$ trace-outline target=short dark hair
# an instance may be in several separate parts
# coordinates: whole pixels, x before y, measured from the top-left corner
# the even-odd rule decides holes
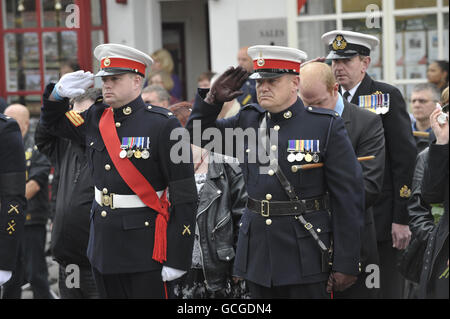
[[[86,90],[86,92],[81,95],[76,97],[71,100],[71,104],[74,105],[75,103],[79,103],[83,102],[87,100],[91,100],[95,102],[97,98],[101,96],[102,94],[102,90],[97,88],[90,88]]]
[[[428,83],[421,83],[414,86],[412,92],[416,92],[425,91],[427,90],[431,92],[433,97],[434,101],[438,102],[440,99],[440,95],[441,95],[440,91],[437,87],[436,85],[426,82]]]
[[[81,70],[81,66],[79,64],[77,60],[72,59],[68,59],[61,62],[60,67],[66,66],[70,67],[73,71],[74,72]]]
[[[446,80],[448,83],[449,79],[449,62],[445,60],[437,60],[433,62],[436,63],[442,71],[447,72],[447,75]]]

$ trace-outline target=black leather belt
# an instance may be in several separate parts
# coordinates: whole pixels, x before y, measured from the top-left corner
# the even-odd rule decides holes
[[[322,196],[320,197],[305,200],[287,201],[280,201],[256,200],[249,197],[248,199],[247,206],[248,209],[253,212],[259,214],[264,217],[275,216],[293,216],[305,214],[323,210],[329,209],[329,202],[327,196]]]

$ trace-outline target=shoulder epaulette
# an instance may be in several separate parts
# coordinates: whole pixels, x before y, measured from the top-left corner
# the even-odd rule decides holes
[[[103,103],[103,96],[98,96],[100,97],[97,97],[94,103],[94,104],[98,104]]]
[[[305,106],[306,110],[311,113],[318,114],[327,115],[335,117],[339,117],[339,114],[336,112],[332,110],[310,106]]]
[[[174,116],[174,114],[167,109],[162,107],[152,105],[148,105],[146,108],[146,110],[150,112],[159,114],[163,115],[168,118],[169,118],[172,116]]]

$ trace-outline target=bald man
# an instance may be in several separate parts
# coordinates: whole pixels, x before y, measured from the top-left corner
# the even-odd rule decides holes
[[[15,119],[19,125],[24,143],[25,148],[26,170],[26,187],[25,196],[27,200],[27,208],[25,212],[25,221],[24,234],[18,259],[16,271],[11,279],[4,287],[3,299],[19,299],[21,296],[21,287],[24,280],[30,283],[33,291],[33,295],[35,299],[50,299],[51,297],[48,279],[48,271],[45,258],[46,226],[49,216],[48,185],[48,178],[50,170],[50,163],[46,157],[37,151],[34,145],[34,138],[27,135],[30,121],[30,113],[24,105],[14,104],[5,109],[5,115]]]
[[[373,160],[360,162],[363,170],[366,204],[365,224],[361,234],[361,257],[362,271],[356,284],[343,292],[335,293],[336,298],[360,299],[367,298],[378,298],[378,290],[374,284],[372,289],[366,285],[366,279],[372,272],[366,273],[367,265],[379,265],[375,228],[373,220],[373,212],[371,208],[381,192],[383,180],[385,158],[384,139],[384,133],[381,118],[374,113],[360,108],[342,98],[339,92],[339,86],[328,64],[317,62],[313,62],[301,68],[299,91],[304,104],[334,110],[344,119],[346,129],[357,157],[376,156]]]
[[[250,103],[258,103],[257,99],[256,90],[256,81],[249,78],[244,84],[241,89],[244,93],[236,99],[242,107]],[[252,58],[248,54],[248,46],[239,49],[237,58],[238,62],[238,65],[245,69],[249,73],[253,73],[253,62]]]

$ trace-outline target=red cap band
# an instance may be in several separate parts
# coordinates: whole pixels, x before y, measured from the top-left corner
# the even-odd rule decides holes
[[[263,69],[285,69],[294,70],[295,72],[299,72],[300,70],[300,63],[291,61],[281,60],[269,59],[258,58],[258,59],[253,61],[254,65],[254,70]]]
[[[136,61],[122,58],[103,58],[101,62],[101,69],[108,68],[123,68],[127,69],[136,70],[140,73],[144,75],[146,70],[146,65]]]

